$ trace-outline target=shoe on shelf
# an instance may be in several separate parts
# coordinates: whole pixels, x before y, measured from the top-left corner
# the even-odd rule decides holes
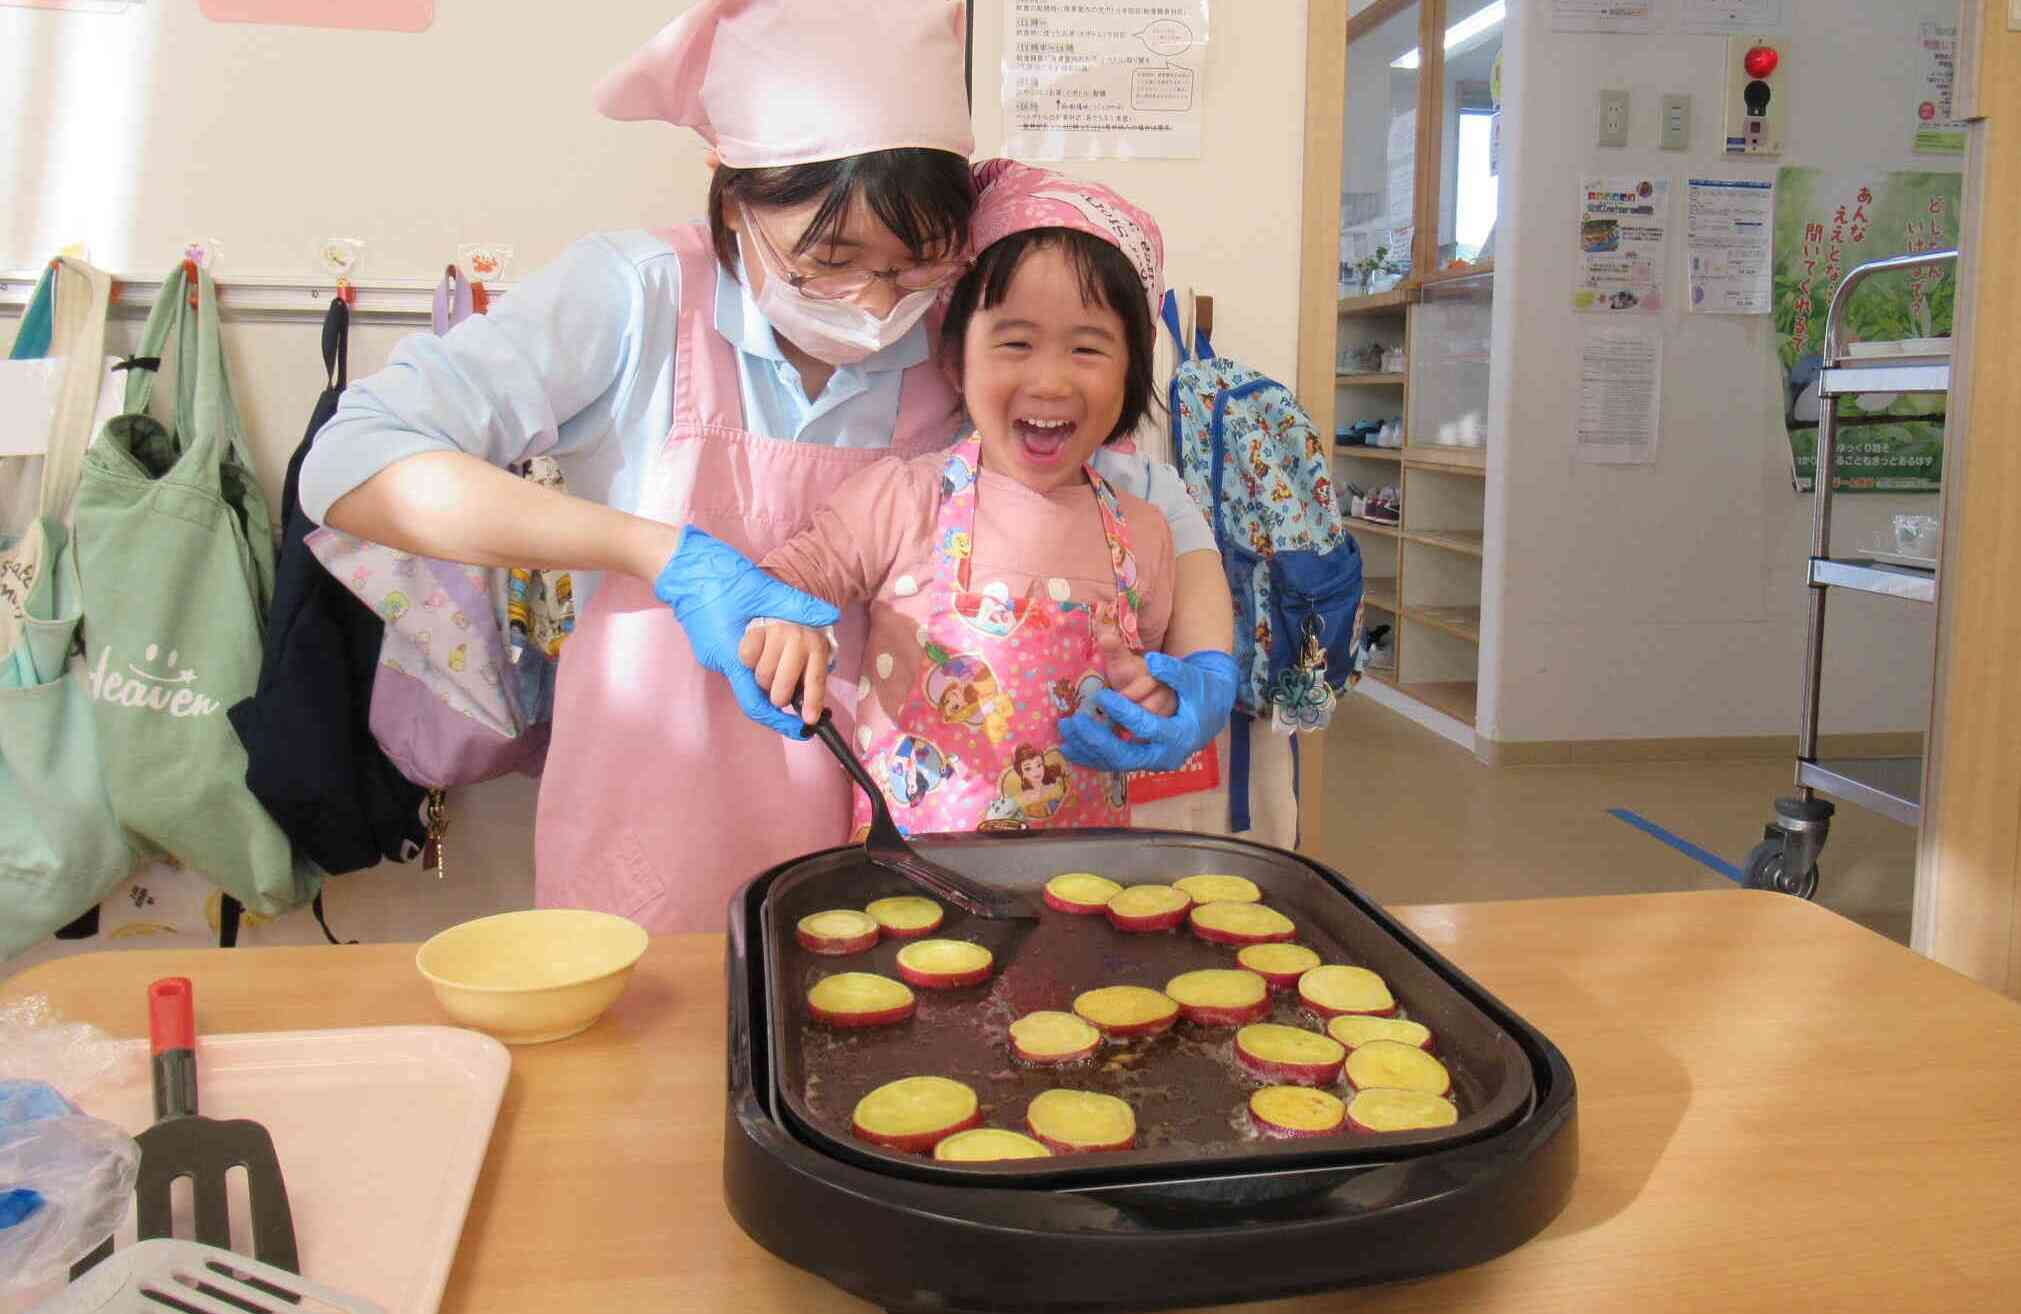
[[[1366,500],[1362,513],[1362,517],[1373,522],[1392,525],[1400,523],[1401,515],[1400,495],[1394,487],[1385,487]]]

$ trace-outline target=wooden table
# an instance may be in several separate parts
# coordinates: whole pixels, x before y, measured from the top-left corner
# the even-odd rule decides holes
[[[1635,1311],[1992,1311],[2021,1305],[2021,1007],[1813,905],[1739,891],[1419,907],[1398,916],[1557,1042],[1579,1077],[1582,1167],[1571,1205],[1541,1237],[1497,1261],[1422,1282],[1243,1307],[1252,1311]],[[654,940],[627,995],[596,1028],[570,1041],[513,1051],[513,1072],[443,1306],[449,1311],[860,1311],[871,1307],[761,1251],[725,1214],[718,1191],[724,1110],[722,938],[694,934]],[[141,1036],[143,984],[172,971],[197,979],[203,1029],[220,1032],[442,1021],[404,946],[98,954],[45,964],[4,983],[0,998],[45,991],[62,1015]]]

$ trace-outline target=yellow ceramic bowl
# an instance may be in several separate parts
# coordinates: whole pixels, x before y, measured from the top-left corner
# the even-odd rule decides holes
[[[423,944],[416,954],[416,967],[429,982],[442,1006],[458,1023],[487,1032],[508,1044],[533,1044],[569,1037],[591,1026],[624,990],[635,964],[647,946],[647,932],[627,918],[588,910],[540,909],[484,917],[446,929]]]

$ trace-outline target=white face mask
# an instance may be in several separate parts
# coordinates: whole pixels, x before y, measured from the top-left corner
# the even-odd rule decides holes
[[[901,340],[926,314],[939,294],[939,289],[923,289],[901,296],[886,317],[879,319],[851,300],[825,300],[809,297],[786,281],[784,273],[767,265],[764,286],[754,295],[755,304],[777,335],[826,364],[839,367],[855,364]],[[739,232],[739,253],[748,268],[752,258],[743,234]]]

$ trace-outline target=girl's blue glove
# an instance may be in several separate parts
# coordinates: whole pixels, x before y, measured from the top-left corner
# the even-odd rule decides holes
[[[1227,722],[1235,702],[1238,670],[1232,657],[1224,651],[1204,650],[1176,660],[1162,653],[1147,653],[1145,660],[1151,675],[1174,691],[1179,705],[1171,716],[1159,717],[1112,690],[1101,690],[1094,701],[1104,715],[1133,737],[1127,742],[1085,708],[1060,722],[1063,754],[1081,766],[1110,771],[1174,771],[1215,738]]]
[[[685,526],[677,550],[655,579],[654,594],[674,611],[700,664],[728,678],[739,706],[750,719],[794,740],[801,739],[804,726],[798,714],[773,706],[739,656],[739,648],[749,623],[760,618],[776,618],[816,628],[834,625],[840,617],[836,607],[771,578],[737,550],[692,526]]]

